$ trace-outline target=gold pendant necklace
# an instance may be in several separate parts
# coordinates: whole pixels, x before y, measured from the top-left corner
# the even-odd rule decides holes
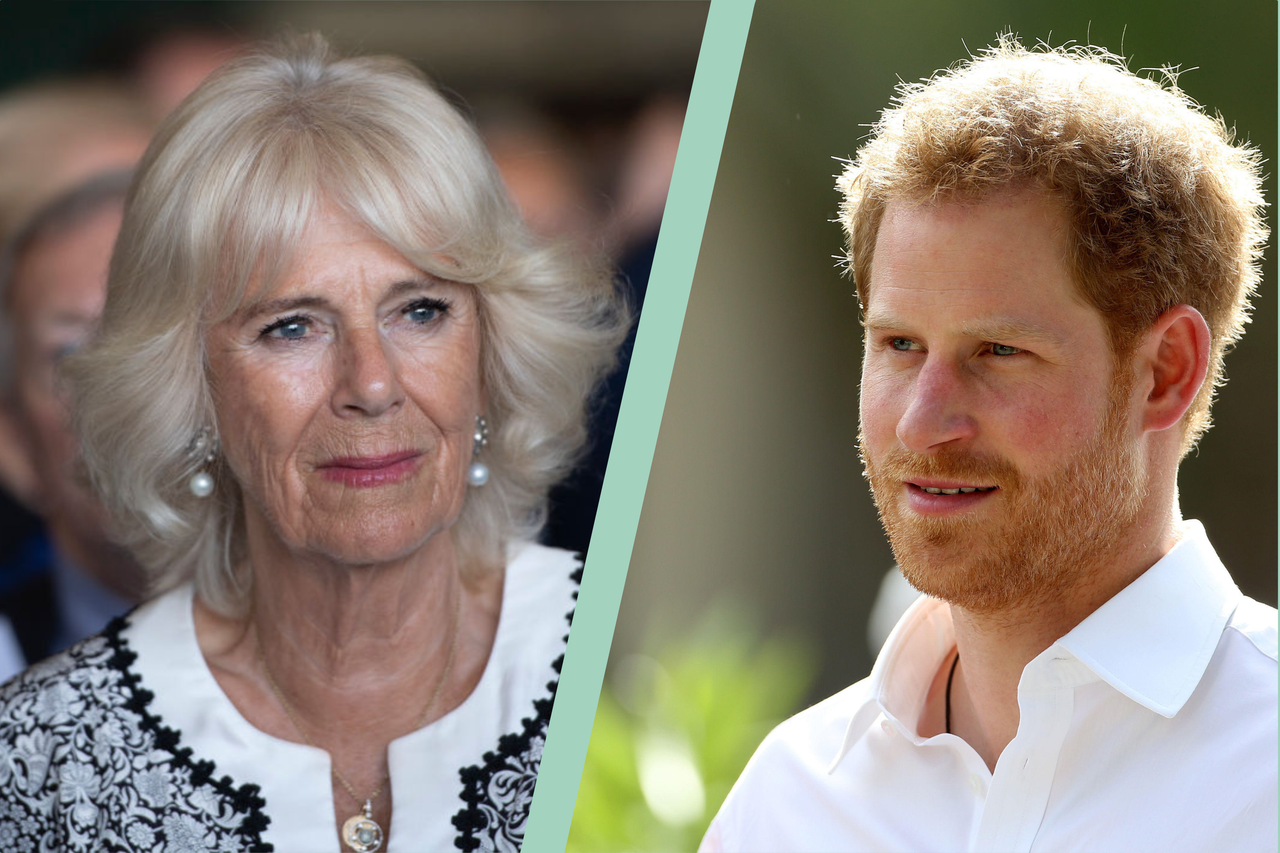
[[[352,850],[358,853],[373,853],[379,849],[383,840],[383,832],[381,826],[373,819],[372,812],[371,799],[366,799],[361,814],[354,815],[345,821],[342,831],[342,838]]]
[[[340,836],[353,853],[374,853],[380,849],[385,836],[384,830],[373,817],[372,800],[381,793],[383,785],[390,778],[384,778],[364,800],[360,813],[353,815],[344,822]],[[424,725],[441,694],[455,660],[458,635],[460,630],[461,591],[459,591],[454,608],[452,633],[445,666],[427,705],[413,727],[415,731]],[[258,659],[270,687],[295,729],[308,746],[316,747],[302,728],[292,706],[281,691],[267,665],[259,638],[258,645]],[[361,799],[343,774],[331,762],[331,772],[356,803],[361,803]]]

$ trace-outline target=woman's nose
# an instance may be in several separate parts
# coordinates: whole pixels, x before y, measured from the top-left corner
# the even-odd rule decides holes
[[[340,345],[338,375],[333,397],[334,411],[341,416],[359,415],[375,417],[399,406],[404,400],[403,386],[400,381],[398,365],[394,353],[389,352],[385,341],[376,329],[356,329],[348,331]]]
[[[916,453],[924,453],[952,442],[968,440],[976,436],[977,424],[972,409],[971,389],[961,367],[949,363],[939,358],[930,358],[920,369],[908,390],[907,405],[896,427],[896,436],[905,448]]]

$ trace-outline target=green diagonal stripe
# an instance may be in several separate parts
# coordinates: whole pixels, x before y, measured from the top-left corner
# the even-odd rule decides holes
[[[524,844],[525,853],[561,853],[565,848],[579,783],[669,383],[751,17],[754,0],[713,0],[709,11],[660,234],[586,566]]]

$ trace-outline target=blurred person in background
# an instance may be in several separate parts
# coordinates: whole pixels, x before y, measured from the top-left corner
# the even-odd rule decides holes
[[[598,199],[592,196],[583,155],[576,141],[550,116],[528,104],[502,102],[487,105],[477,113],[478,128],[501,176],[508,194],[531,230],[544,238],[572,240],[584,248],[597,250]]]
[[[592,236],[617,262],[621,282],[637,315],[642,311],[682,129],[686,99],[672,95],[661,95],[650,99],[639,108],[624,130],[611,208],[598,217],[599,226]],[[636,327],[631,328],[619,352],[619,366],[605,381],[591,410],[591,442],[581,465],[552,491],[550,515],[544,535],[548,543],[576,550],[585,550],[589,544],[620,409],[636,335]]]
[[[64,466],[36,453],[32,440],[47,438],[33,423],[19,392],[25,366],[48,356],[35,354],[31,312],[43,313],[84,287],[97,288],[100,304],[113,235],[88,248],[86,257],[65,261],[66,270],[52,271],[61,253],[61,241],[81,239],[61,233],[61,222],[34,221],[61,218],[53,201],[95,176],[132,167],[145,149],[154,123],[151,109],[125,87],[102,79],[61,79],[31,84],[0,96],[0,244],[8,254],[5,289],[0,298],[4,325],[13,332],[6,336],[0,371],[7,385],[0,406],[0,483],[3,487],[7,555],[0,569],[0,612],[13,619],[26,662],[35,661],[104,626],[95,615],[124,606],[129,596],[108,604],[112,596],[92,594],[76,603],[61,596],[92,591],[98,582],[76,583],[87,576],[73,567],[82,560],[59,546],[25,510],[39,518],[49,510],[50,483],[66,483],[45,465]],[[15,232],[25,232],[23,250],[32,249],[32,257],[24,259],[38,276],[69,275],[78,281],[54,285],[46,280],[21,289],[28,294],[20,308],[15,306],[11,277],[18,272]],[[91,517],[63,519],[63,536],[78,536],[77,524],[94,525]],[[107,585],[123,592],[134,585],[123,576]],[[34,384],[51,384],[52,375],[42,375]],[[0,675],[6,677],[16,671],[0,664]]]
[[[79,481],[77,443],[72,432],[65,393],[56,373],[60,361],[86,339],[98,319],[105,298],[108,267],[121,219],[130,172],[114,172],[93,178],[55,199],[20,226],[0,253],[0,422],[20,452],[0,457],[0,476],[6,484],[20,485],[23,499],[44,521],[49,541],[48,570],[14,582],[0,601],[0,608],[15,625],[27,661],[34,662],[96,632],[141,599],[144,579],[135,561],[107,538],[102,508]]]
[[[156,122],[151,107],[121,84],[99,79],[49,80],[6,92],[0,100],[0,240],[9,235],[15,227],[56,196],[96,174],[131,167],[141,157]]]
[[[242,55],[249,49],[250,43],[247,39],[227,29],[191,21],[164,26],[128,48],[126,78],[129,83],[151,107],[155,114],[162,117],[168,114],[210,74],[228,61]]]
[[[686,99],[666,93],[646,100],[618,133],[618,155],[611,159],[613,191],[606,197],[592,191],[583,146],[549,116],[533,108],[498,102],[480,109],[479,127],[509,194],[532,231],[545,237],[571,240],[589,251],[603,251],[616,261],[621,285],[637,315],[642,309],[682,129]],[[555,547],[584,552],[589,545],[634,344],[634,327],[620,348],[618,368],[608,376],[590,406],[591,440],[583,459],[567,479],[552,490],[543,541]]]
[[[409,64],[390,57],[338,59],[319,35],[294,38],[224,66],[166,119],[138,170],[114,255],[100,330],[66,365],[85,466],[120,535],[146,569],[154,597],[108,629],[12,679],[0,695],[0,751],[24,769],[0,776],[0,836],[46,849],[386,850],[517,849],[522,842],[581,568],[573,553],[536,544],[550,487],[569,470],[586,438],[586,400],[614,359],[630,317],[607,267],[567,246],[538,238],[522,223],[472,125]]]
[[[899,564],[921,596],[894,628],[869,678],[781,724],[760,746],[703,839],[704,850],[1271,850],[1277,833],[1276,611],[1241,594],[1196,521],[1182,520],[1177,493],[1178,465],[1205,432],[1225,352],[1242,334],[1266,236],[1258,155],[1175,86],[1139,77],[1100,48],[1026,50],[1008,36],[997,46],[922,83],[905,85],[840,181],[843,223],[865,328],[859,440],[872,493]]]
[[[134,165],[142,154],[154,124],[150,108],[123,86],[102,80],[55,80],[38,83],[6,93],[0,100],[0,241],[6,240],[16,227],[51,199],[93,175]],[[0,434],[0,457],[19,455],[21,443],[13,436]],[[12,481],[3,484],[20,501],[35,484]],[[3,470],[17,469],[19,463],[4,463]]]

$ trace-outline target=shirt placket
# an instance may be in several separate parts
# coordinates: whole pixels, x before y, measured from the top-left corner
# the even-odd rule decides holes
[[[1017,735],[1005,748],[987,782],[982,810],[971,839],[971,851],[1000,851],[1004,853],[1025,853],[1032,850],[1036,836],[1043,821],[1061,749],[1070,725],[1074,703],[1074,688],[1080,681],[1082,665],[1072,658],[1057,654],[1034,662],[1025,671],[1018,690],[1020,718]]]

